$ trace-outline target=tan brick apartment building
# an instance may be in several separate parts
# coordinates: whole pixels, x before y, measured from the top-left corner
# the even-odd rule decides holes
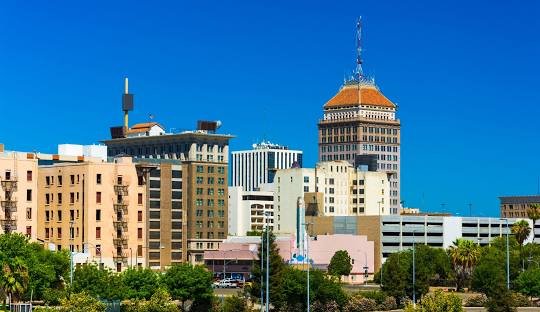
[[[38,236],[48,243],[54,244],[58,250],[68,248],[77,253],[88,253],[90,259],[85,259],[120,271],[129,266],[146,265],[146,259],[143,249],[147,246],[146,227],[147,214],[146,205],[146,191],[144,169],[135,165],[129,157],[120,157],[109,163],[97,159],[87,160],[77,163],[65,163],[59,162],[39,167],[38,182]]]
[[[505,196],[499,197],[500,201],[500,211],[501,217],[506,218],[527,218],[527,211],[531,206],[533,204],[540,204],[540,195],[531,195],[529,196]]]

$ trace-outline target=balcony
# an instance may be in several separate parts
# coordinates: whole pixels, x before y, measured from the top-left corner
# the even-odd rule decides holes
[[[17,207],[16,203],[18,203],[14,200],[2,200],[0,203],[2,208],[4,211],[15,212],[17,211]]]
[[[119,214],[117,213],[121,212],[122,214],[123,215],[127,215],[128,211],[128,204],[126,203],[117,203],[113,205],[115,213]]]
[[[120,229],[120,228],[125,231],[127,231],[127,221],[125,220],[122,220],[118,221],[113,221],[114,228],[116,229]]]
[[[117,195],[121,195],[125,196],[128,195],[128,185],[126,185],[120,184],[122,185],[114,185],[114,190]]]
[[[116,263],[123,262],[121,263],[127,264],[128,260],[128,258],[127,254],[122,253],[118,253],[115,255],[113,255],[113,261]]]
[[[116,246],[120,246],[127,247],[128,243],[128,241],[127,237],[123,236],[121,237],[113,238],[113,244]]]
[[[17,190],[17,181],[15,180],[2,180],[1,183],[2,189],[7,192],[13,192]]]

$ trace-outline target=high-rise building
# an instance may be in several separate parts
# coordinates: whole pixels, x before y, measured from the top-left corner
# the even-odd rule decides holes
[[[274,230],[274,191],[244,191],[241,186],[236,187],[229,187],[229,198],[228,202],[229,210],[228,214],[229,220],[229,229],[228,233],[233,236],[246,236],[251,231],[262,231],[267,227]]]
[[[390,173],[390,213],[399,215],[400,201],[400,121],[396,117],[397,105],[384,96],[373,80],[364,76],[362,72],[360,54],[361,49],[360,42],[360,34],[361,30],[359,21],[358,28],[358,51],[357,70],[355,76],[346,82],[340,89],[337,94],[324,105],[324,114],[318,125],[318,133],[319,161],[345,160],[356,166],[363,158],[357,155],[375,155],[379,171]]]
[[[111,129],[112,139],[104,141],[108,148],[109,156],[126,154],[132,156],[137,163],[157,164],[158,168],[150,172],[149,195],[149,223],[148,230],[149,244],[147,249],[150,266],[156,269],[164,268],[178,261],[189,261],[193,263],[202,263],[204,250],[217,250],[220,242],[227,237],[227,217],[228,143],[232,136],[214,133],[219,126],[219,122],[199,122],[197,130],[178,133],[167,133],[153,130],[158,123],[139,124],[127,129]],[[132,135],[135,131],[142,135]]]
[[[231,170],[232,180],[232,186],[241,186],[244,191],[251,191],[258,190],[261,184],[272,183],[277,169],[287,169],[293,167],[302,167],[302,151],[296,150],[290,150],[286,147],[262,141],[264,142],[253,145],[253,150],[239,151],[232,152]]]
[[[37,200],[39,208],[38,213],[38,237],[47,243],[54,244],[58,250],[68,249],[73,252],[89,254],[89,260],[120,271],[128,267],[145,265],[147,257],[142,252],[147,243],[145,230],[147,219],[145,178],[143,174],[145,169],[133,163],[130,157],[120,157],[106,163],[99,159],[86,159],[82,157],[79,162],[57,162],[55,158],[50,164],[39,165],[37,184],[39,190]]]

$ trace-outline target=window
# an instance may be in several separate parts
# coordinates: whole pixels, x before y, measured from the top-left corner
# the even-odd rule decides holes
[[[70,192],[70,204],[74,204],[75,200],[75,196],[74,192]],[[59,196],[61,195],[60,193]]]
[[[138,211],[137,216],[137,218],[138,222],[142,222],[143,220],[143,215],[142,211]]]
[[[202,217],[203,215],[203,210],[199,209],[197,209],[196,212],[196,216],[198,217]]]
[[[26,226],[26,234],[27,236],[31,236],[32,234],[32,227],[30,226]]]
[[[309,192],[309,186],[304,186],[304,192]]]
[[[58,193],[57,196],[57,198],[58,204],[62,204],[62,193]]]
[[[102,210],[98,209],[96,211],[96,221],[101,221],[101,211]]]
[[[96,227],[96,239],[101,239],[101,227]]]
[[[57,221],[62,221],[62,211],[60,210],[57,211],[57,217],[58,215]]]
[[[57,238],[60,239],[62,238],[62,228],[58,227],[57,230]]]
[[[60,175],[56,178],[58,178],[58,186],[61,186],[62,184],[62,176]]]
[[[28,182],[32,181],[32,171],[28,170],[30,171],[27,171],[27,181],[30,181]]]
[[[203,166],[199,165],[196,167],[196,172],[199,173],[203,173],[204,171],[204,170]]]
[[[96,202],[97,204],[101,204],[101,192],[96,192]]]
[[[75,175],[70,175],[70,183],[71,185],[75,184]]]
[[[70,210],[70,221],[74,221],[75,217],[75,212],[74,210]]]
[[[308,176],[304,176],[304,183],[309,183],[309,177]]]
[[[96,252],[96,256],[101,256],[101,246],[100,244],[96,244],[95,247]]]
[[[101,183],[102,179],[102,175],[100,174],[96,174],[96,182],[97,184],[101,184],[102,182]]]
[[[143,203],[143,195],[142,193],[138,193],[138,205],[142,205]]]
[[[47,176],[45,178],[46,185],[48,186],[52,183],[50,183],[50,178],[51,177]]]
[[[30,189],[27,190],[26,200],[28,201],[32,201],[32,190]]]
[[[32,218],[32,208],[28,207],[26,209],[26,218],[27,220],[31,220]]]
[[[214,189],[212,188],[208,188],[207,191],[207,195],[212,196],[214,195]]]
[[[143,230],[142,228],[138,228],[137,231],[137,237],[138,239],[142,239],[143,237]]]
[[[196,177],[196,184],[202,184],[203,182],[203,177]]]
[[[45,238],[48,239],[49,239],[50,235],[50,233],[49,228],[45,228]]]
[[[212,177],[208,177],[207,179],[207,183],[210,184],[214,184],[214,178]]]

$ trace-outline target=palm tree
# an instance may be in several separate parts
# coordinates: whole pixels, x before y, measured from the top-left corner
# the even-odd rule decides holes
[[[524,220],[522,220],[515,222],[512,226],[511,231],[519,244],[520,248],[520,258],[522,262],[522,269],[524,269],[524,260],[522,256],[522,249],[524,242],[530,234],[531,230],[531,229],[528,222]]]
[[[533,226],[533,230],[532,232],[534,237],[534,229],[536,222],[536,221],[540,219],[540,204],[536,203],[530,205],[529,209],[527,209],[527,214],[528,218],[532,220],[533,223],[532,228]]]
[[[11,300],[17,302],[26,290],[28,286],[29,280],[28,270],[23,260],[16,256],[16,258],[3,262],[1,266],[0,281],[0,287],[7,296],[10,296]]]
[[[448,252],[456,278],[456,290],[458,291],[462,289],[465,283],[469,279],[472,274],[473,270],[477,263],[480,257],[480,247],[470,240],[464,239],[458,239],[452,243],[454,244],[448,250]]]

